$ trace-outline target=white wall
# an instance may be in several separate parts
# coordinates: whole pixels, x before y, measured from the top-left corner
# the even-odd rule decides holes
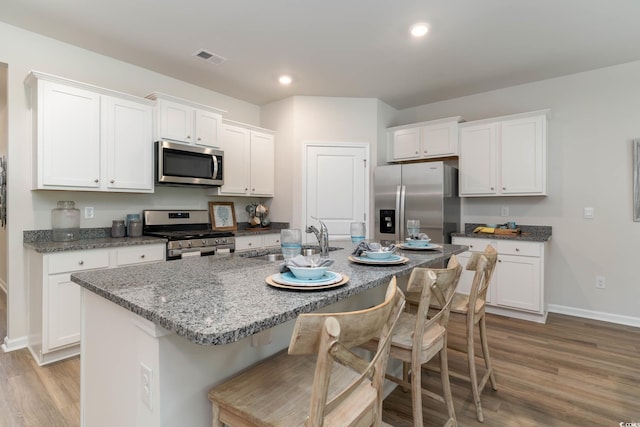
[[[302,228],[306,225],[302,216],[302,206],[304,186],[302,174],[302,167],[304,159],[303,144],[307,142],[358,143],[370,144],[371,164],[376,164],[379,126],[387,127],[379,122],[379,117],[387,117],[390,107],[382,108],[384,104],[373,98],[353,98],[298,96],[267,105],[262,108],[262,125],[278,132],[278,140],[276,146],[276,186],[277,192],[271,206],[272,220],[289,221],[294,228]]]
[[[553,227],[547,288],[547,301],[559,311],[571,312],[567,307],[574,308],[578,314],[640,324],[640,281],[638,271],[638,255],[640,251],[640,224],[632,220],[632,171],[631,140],[640,137],[640,61],[627,64],[431,104],[400,111],[395,125],[460,115],[467,121],[541,109],[550,108],[548,156],[548,197],[465,198],[463,206],[463,222],[506,222],[500,215],[500,206],[509,206],[510,218],[521,224],[549,225]],[[606,276],[607,289],[595,289],[595,275]],[[582,219],[583,207],[594,207],[595,219]]]
[[[27,308],[25,251],[23,247],[23,230],[50,229],[50,212],[58,200],[74,200],[79,207],[90,206],[95,207],[96,217],[92,220],[81,220],[81,228],[109,227],[112,220],[123,218],[127,212],[138,212],[146,208],[206,208],[209,198],[204,189],[170,188],[158,188],[155,194],[146,195],[82,192],[31,191],[32,152],[31,147],[31,114],[27,102],[27,91],[23,82],[28,73],[32,69],[143,97],[155,91],[169,94],[226,110],[225,118],[259,126],[260,110],[258,106],[214,92],[132,65],[1,23],[0,25],[0,47],[0,62],[8,64],[8,159],[9,165],[8,188],[8,269],[7,274],[8,296],[8,333],[5,342],[8,348],[21,345],[27,332]]]

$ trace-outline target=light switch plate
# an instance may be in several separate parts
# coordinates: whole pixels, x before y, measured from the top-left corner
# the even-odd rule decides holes
[[[591,219],[594,218],[594,208],[592,207],[584,207],[583,212],[583,218],[587,219]]]

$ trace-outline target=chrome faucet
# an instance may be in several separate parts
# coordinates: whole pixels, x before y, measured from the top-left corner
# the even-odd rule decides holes
[[[314,233],[318,241],[320,248],[320,254],[321,258],[329,258],[328,240],[329,242],[328,230],[325,224],[320,220],[319,221],[321,226],[320,231],[313,225],[307,227],[306,233]]]

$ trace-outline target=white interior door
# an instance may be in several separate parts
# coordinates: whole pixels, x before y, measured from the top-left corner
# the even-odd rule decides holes
[[[368,207],[369,181],[368,177],[369,147],[365,144],[322,144],[306,143],[305,148],[305,210],[303,228],[314,224],[319,229],[318,219],[322,220],[327,226],[331,240],[350,237],[350,223],[357,221],[368,223]],[[316,241],[314,234],[306,234],[307,242],[312,243]],[[367,227],[367,237],[371,234]]]

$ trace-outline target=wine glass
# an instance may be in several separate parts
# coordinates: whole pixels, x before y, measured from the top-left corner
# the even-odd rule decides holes
[[[420,231],[420,221],[415,219],[410,219],[408,220],[407,221],[407,230],[410,238],[416,238]]]
[[[281,248],[283,256],[285,260],[292,258],[301,253],[302,247],[302,237],[300,229],[281,229]]]
[[[364,222],[352,222],[350,225],[350,230],[352,243],[358,243],[364,241],[366,236],[366,228]]]

